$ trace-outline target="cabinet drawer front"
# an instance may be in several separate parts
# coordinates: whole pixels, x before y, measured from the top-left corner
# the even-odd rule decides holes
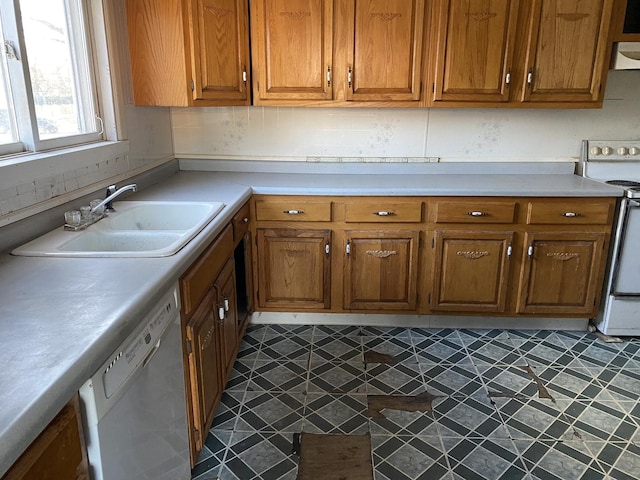
[[[213,284],[214,280],[226,262],[233,250],[233,234],[231,226],[227,226],[224,230],[199,258],[180,280],[180,287],[182,299],[182,308],[185,315],[189,316],[201,299]]]
[[[482,200],[475,201],[471,200],[462,202],[454,201],[440,201],[436,203],[435,223],[471,223],[476,224],[499,223],[513,223],[514,219],[516,202],[489,202]]]
[[[321,200],[294,198],[287,200],[257,200],[255,204],[256,208],[256,219],[259,221],[331,221],[331,202],[326,200]]]
[[[566,225],[581,224],[595,224],[602,225],[610,223],[613,211],[613,203],[595,202],[569,202],[557,201],[555,202],[530,202],[528,207],[527,216],[527,224],[562,224]]]
[[[371,200],[348,203],[345,206],[345,222],[362,222],[385,223],[419,223],[422,219],[422,202],[413,201],[389,201],[385,197],[378,200]]]
[[[248,201],[236,214],[232,219],[234,243],[237,243],[245,234],[248,231],[250,218],[250,207]]]

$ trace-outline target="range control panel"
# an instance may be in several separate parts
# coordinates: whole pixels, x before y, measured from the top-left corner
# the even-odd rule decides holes
[[[623,161],[627,160],[636,161],[640,161],[640,140],[626,141],[588,141],[587,161]]]

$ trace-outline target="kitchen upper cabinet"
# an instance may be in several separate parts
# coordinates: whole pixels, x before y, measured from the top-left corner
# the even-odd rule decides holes
[[[434,264],[431,303],[432,311],[483,312],[505,312],[506,305],[513,238],[513,232],[459,231],[439,231],[435,232],[434,246],[435,254]]]
[[[421,98],[423,35],[425,25],[424,0],[350,0],[341,2],[346,11],[337,17],[345,23],[347,81],[346,101],[367,101],[418,102]]]
[[[418,255],[419,231],[396,231],[387,229],[370,231],[344,231],[346,260],[344,278],[344,308],[350,310],[415,310],[417,306]]]
[[[254,82],[254,105],[319,105],[330,106],[358,104],[384,105],[390,101],[392,105],[417,106],[421,99],[425,14],[425,0],[340,0],[258,0],[251,3],[251,29]]]
[[[267,101],[286,101],[291,100],[308,101],[329,100],[333,99],[333,83],[332,76],[334,23],[333,0],[256,0],[251,2],[251,14],[252,56],[254,73],[254,103],[258,105]]]
[[[594,102],[598,100],[602,82],[611,45],[608,39],[613,4],[613,0],[535,0],[532,4],[527,34],[528,40],[522,101],[529,102]]]
[[[512,0],[444,0],[436,3],[435,24],[435,40],[432,45],[434,52],[434,72],[433,101],[508,102],[510,97],[511,72],[514,54],[518,7],[519,2]]]
[[[136,105],[178,106],[205,106],[250,105],[250,68],[248,9],[246,0],[167,0],[160,2],[149,0],[127,0],[127,12],[134,97]]]
[[[314,309],[319,310],[330,308],[330,275],[331,269],[330,254],[331,231],[295,228],[280,228],[268,229],[258,228],[256,232],[258,269],[258,307],[265,308]]]
[[[601,286],[602,274],[602,260],[604,253],[605,233],[578,233],[531,232],[526,234],[525,242],[526,248],[519,284],[517,312],[537,314],[571,314],[577,316],[595,314],[597,310],[596,301]]]
[[[603,89],[611,47],[609,32],[614,0],[439,0],[432,5],[432,40],[428,58],[428,69],[432,92],[427,103],[434,106],[483,106],[580,108],[600,106],[603,98]]]

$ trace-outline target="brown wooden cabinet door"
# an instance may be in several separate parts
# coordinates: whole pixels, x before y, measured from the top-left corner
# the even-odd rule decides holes
[[[445,0],[437,3],[436,20],[435,65],[433,93],[434,101],[506,102],[510,97],[509,89],[516,31],[518,2],[513,0]]]
[[[239,339],[239,332],[237,308],[234,259],[230,259],[214,283],[217,298],[215,307],[216,319],[219,326],[220,350],[222,371],[225,379],[230,373],[236,356]]]
[[[191,435],[192,443],[192,456],[198,454],[203,447],[203,443],[207,432],[213,420],[217,404],[221,396],[223,386],[216,342],[216,320],[214,312],[214,298],[212,290],[201,303],[186,327],[186,338],[191,350],[188,354],[189,373],[194,423],[194,427],[199,433]]]
[[[349,12],[351,18],[345,19],[352,28],[347,41],[347,82],[346,99],[350,101],[420,101],[420,93],[422,66],[423,33],[425,21],[424,12],[424,0],[350,0],[352,7]]]
[[[506,307],[507,289],[513,232],[443,231],[435,231],[435,255],[433,277],[433,290],[431,298],[431,308],[435,311],[487,312],[504,312]]]
[[[250,104],[250,81],[248,12],[246,0],[191,0],[192,17],[193,69],[193,100],[201,100],[220,101],[220,106],[228,102],[233,105]]]
[[[345,252],[346,256],[344,286],[344,308],[354,310],[416,310],[417,294],[418,249],[419,233],[415,231],[345,231]]]
[[[594,303],[601,285],[601,265],[605,239],[605,233],[526,233],[524,255],[519,287],[517,313],[556,314],[574,314],[579,317],[595,313]]]
[[[533,0],[527,34],[529,38],[522,101],[543,102],[596,102],[599,97],[605,60],[607,56],[608,37],[613,0]]]
[[[263,308],[324,309],[330,308],[330,268],[329,251],[331,235],[330,230],[285,229],[257,229],[258,291],[258,305]]]
[[[331,75],[333,58],[333,0],[253,0],[251,4],[251,30],[254,79],[254,103],[259,104],[261,100],[329,100],[333,98]]]

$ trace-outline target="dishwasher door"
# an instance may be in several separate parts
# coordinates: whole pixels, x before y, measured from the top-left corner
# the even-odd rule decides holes
[[[81,389],[89,461],[93,480],[190,480],[189,449],[181,337],[177,291],[175,290],[148,316],[134,335],[130,336],[103,366]]]

